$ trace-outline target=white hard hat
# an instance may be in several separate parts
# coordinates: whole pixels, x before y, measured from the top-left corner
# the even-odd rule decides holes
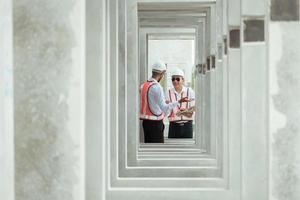
[[[162,72],[167,70],[166,65],[165,63],[161,61],[156,61],[158,62],[153,63],[152,67],[152,71],[158,72]]]
[[[181,69],[177,68],[172,72],[172,76],[179,76],[184,77],[184,73]]]

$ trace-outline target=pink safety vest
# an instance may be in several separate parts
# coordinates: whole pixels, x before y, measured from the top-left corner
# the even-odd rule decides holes
[[[185,103],[180,103],[180,105],[175,107],[171,112],[169,116],[168,117],[170,122],[179,121],[189,121],[193,120],[193,117],[179,116],[176,115],[177,112],[182,109],[186,109],[190,107],[189,102],[183,102]],[[175,102],[179,100],[176,95],[174,90],[170,89],[169,89],[168,93],[169,93],[170,102]],[[188,97],[189,95],[189,87],[186,92],[184,90],[181,94],[181,96],[180,98]]]
[[[140,108],[140,119],[156,120],[158,121],[163,119],[164,118],[164,114],[163,112],[159,115],[154,114],[151,110],[148,99],[148,94],[150,87],[157,83],[153,81],[147,81],[143,83],[141,87],[141,93],[140,98],[141,96],[140,103],[141,107]]]

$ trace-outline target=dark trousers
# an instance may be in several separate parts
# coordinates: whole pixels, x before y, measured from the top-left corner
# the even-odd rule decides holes
[[[193,136],[193,125],[192,121],[187,121],[189,122],[182,123],[170,122],[168,137],[169,138],[192,138]]]
[[[163,133],[164,131],[164,127],[163,120],[158,121],[152,120],[143,120],[143,124],[142,122],[144,133],[144,139],[145,143],[164,143],[164,137]]]

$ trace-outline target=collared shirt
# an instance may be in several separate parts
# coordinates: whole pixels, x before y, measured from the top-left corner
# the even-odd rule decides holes
[[[181,99],[181,96],[183,92],[187,92],[187,90],[189,90],[188,93],[188,99],[193,101],[189,102],[189,107],[195,106],[195,93],[192,88],[189,88],[185,86],[183,86],[181,91],[178,93],[173,86],[173,88],[170,88],[171,91],[175,93],[176,99],[179,99],[177,100]],[[166,96],[166,100],[168,101],[171,101],[167,90]]]
[[[176,99],[180,99],[182,95],[183,92],[187,93],[187,90],[189,90],[188,93],[188,99],[193,101],[189,102],[188,103],[188,107],[196,106],[195,105],[195,93],[192,88],[189,88],[185,86],[183,86],[181,91],[178,93],[175,89],[174,87],[169,89],[166,94],[166,100],[170,102],[169,90],[171,90],[172,93],[173,91],[176,97]],[[181,121],[179,122],[174,122],[177,123],[184,123],[188,121]],[[194,119],[194,116],[193,117]]]
[[[179,101],[167,104],[166,105],[166,101],[165,96],[163,90],[161,86],[157,81],[156,79],[152,78],[150,78],[149,81],[153,81],[159,84],[155,84],[149,88],[148,98],[149,104],[151,110],[154,114],[159,115],[163,112],[163,113],[167,114],[174,108],[178,105],[180,104],[177,102]],[[179,97],[178,101],[180,99]]]

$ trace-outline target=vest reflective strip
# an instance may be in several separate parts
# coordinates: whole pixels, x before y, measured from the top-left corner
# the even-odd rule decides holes
[[[161,120],[165,117],[163,115],[156,117],[158,116],[154,116],[146,115],[141,114],[140,119],[144,119],[155,120]]]
[[[170,115],[168,117],[170,122],[175,121],[186,121],[193,120],[193,118],[192,117],[180,116],[180,117],[175,114],[181,109],[184,108],[189,108],[189,106],[188,102],[184,102],[186,103],[181,103],[180,106],[176,106],[172,111]],[[177,101],[177,97],[176,96],[175,91],[170,89],[169,92],[169,97],[171,102],[173,102]],[[187,92],[182,92],[181,94],[181,98],[186,97],[188,97],[188,89]],[[182,105],[185,104],[185,106]]]
[[[141,106],[140,115],[140,119],[158,120],[162,120],[164,117],[163,113],[159,115],[154,115],[156,114],[152,113],[148,102],[148,95],[149,89],[152,85],[156,84],[155,82],[151,81],[146,81],[141,87]]]

